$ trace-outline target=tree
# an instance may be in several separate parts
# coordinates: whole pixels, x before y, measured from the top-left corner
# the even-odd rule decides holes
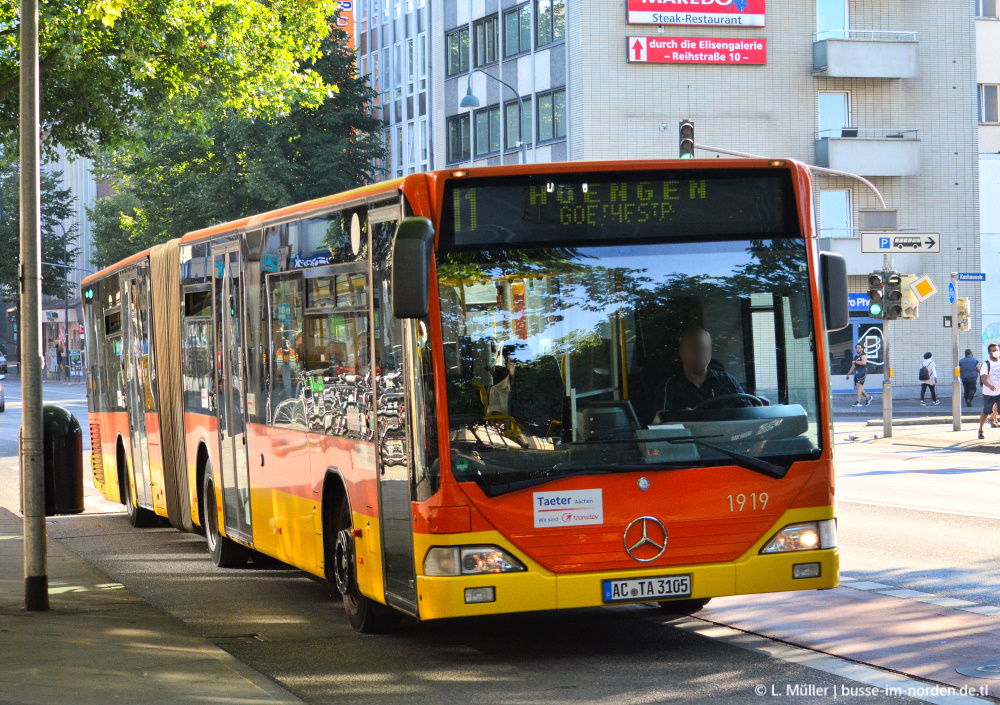
[[[378,138],[382,126],[367,107],[374,96],[364,77],[355,76],[354,55],[346,46],[344,33],[325,43],[321,58],[305,67],[329,85],[337,86],[318,107],[298,107],[285,117],[248,119],[231,114],[207,125],[177,120],[177,114],[204,110],[197,100],[140,118],[135,146],[119,149],[98,164],[104,179],[116,186],[116,194],[91,208],[96,265],[105,266],[152,245],[196,229],[356,187],[371,179],[371,164],[384,151]]]
[[[39,49],[41,80],[41,128],[51,144],[61,144],[74,154],[91,155],[96,144],[117,144],[130,133],[133,116],[176,98],[194,98],[243,116],[281,114],[297,103],[319,104],[326,89],[320,77],[302,65],[318,56],[322,42],[328,35],[335,4],[329,0],[112,0],[48,0],[40,4]],[[19,0],[0,0],[0,141],[11,157],[17,149],[19,66]]]
[[[75,198],[69,189],[60,188],[61,173],[41,171],[41,225],[42,247],[41,260],[45,262],[62,263],[65,259],[72,263],[78,252],[75,243],[78,235],[76,224],[72,225],[64,234],[60,222],[72,215]],[[19,252],[20,225],[18,169],[16,164],[0,165],[0,189],[2,193],[2,217],[0,221],[0,251],[7,254],[0,258],[0,300],[16,301],[19,295],[18,274],[19,258],[12,254]],[[44,294],[63,297],[65,292],[64,285],[64,268],[42,265],[42,290]]]

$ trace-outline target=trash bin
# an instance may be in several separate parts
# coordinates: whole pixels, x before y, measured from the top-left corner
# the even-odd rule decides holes
[[[79,421],[67,409],[54,405],[44,405],[43,410],[43,457],[45,481],[45,516],[61,514],[76,514],[84,511],[83,487],[83,453],[82,448],[83,436]]]

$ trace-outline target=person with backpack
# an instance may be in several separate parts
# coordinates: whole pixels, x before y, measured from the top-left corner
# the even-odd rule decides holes
[[[931,352],[926,352],[918,374],[918,378],[921,383],[920,405],[926,405],[924,398],[928,389],[930,390],[931,398],[931,405],[937,405],[940,403],[936,396],[935,386],[937,382],[936,365],[933,359]]]
[[[1000,349],[994,342],[988,346],[988,358],[981,366],[980,370],[983,389],[984,405],[980,418],[980,423],[978,436],[981,440],[985,438],[983,430],[987,418],[992,414],[1000,399]]]
[[[971,407],[973,399],[976,393],[976,384],[980,374],[979,370],[980,364],[978,360],[974,357],[971,349],[966,349],[964,357],[959,361],[960,377],[963,386],[965,403],[967,407]]]
[[[857,401],[853,406],[859,407],[869,405],[873,399],[864,389],[864,384],[866,380],[867,370],[867,357],[862,344],[858,343],[855,347],[856,354],[852,359],[852,363],[847,373],[846,379],[850,379],[851,373],[854,372],[854,382],[857,395]],[[862,395],[865,400],[862,404]]]

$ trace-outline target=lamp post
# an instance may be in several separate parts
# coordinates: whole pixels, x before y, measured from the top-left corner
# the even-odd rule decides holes
[[[68,371],[69,361],[69,348],[70,340],[68,314],[68,247],[67,236],[65,227],[61,221],[57,220],[54,223],[61,228],[63,236],[63,248],[64,260],[63,264],[64,276],[64,325],[63,348],[63,363]],[[62,375],[63,372],[61,368],[58,374]]]
[[[518,142],[521,152],[521,164],[527,164],[525,138],[526,134],[525,127],[525,113],[523,100],[516,89],[501,79],[488,73],[484,70],[480,68],[472,68],[469,73],[467,87],[467,93],[460,101],[459,107],[474,109],[480,107],[481,104],[477,97],[472,93],[471,84],[471,78],[474,72],[481,72],[486,76],[495,80],[512,91],[517,99],[520,111],[520,133]]]

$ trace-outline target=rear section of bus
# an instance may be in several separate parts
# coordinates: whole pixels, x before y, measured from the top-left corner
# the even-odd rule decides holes
[[[693,610],[714,596],[836,587],[838,567],[820,256],[812,233],[809,172],[793,162],[714,161],[709,163],[566,164],[547,172],[471,170],[441,175],[430,181],[440,200],[429,323],[434,347],[434,374],[420,377],[424,396],[437,399],[433,446],[418,474],[437,486],[429,498],[414,504],[416,587],[421,619],[642,602]]]

